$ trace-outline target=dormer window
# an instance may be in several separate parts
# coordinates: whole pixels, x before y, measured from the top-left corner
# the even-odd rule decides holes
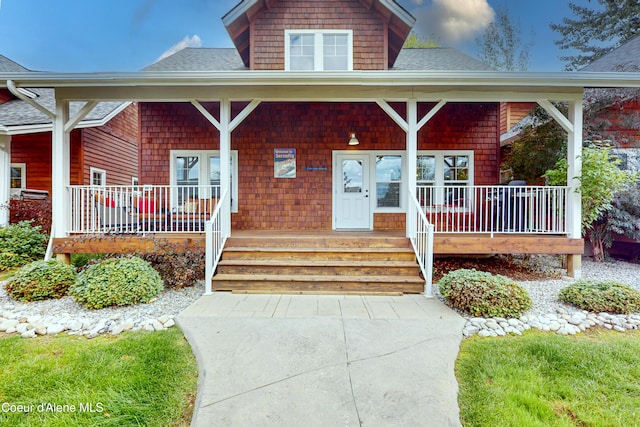
[[[285,70],[290,71],[349,71],[353,69],[353,34],[351,30],[285,30]]]

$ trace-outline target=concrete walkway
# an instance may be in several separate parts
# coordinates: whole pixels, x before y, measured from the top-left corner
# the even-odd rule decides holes
[[[192,426],[293,426],[297,427],[374,426],[460,426],[457,399],[458,386],[454,374],[454,365],[462,335],[464,320],[436,299],[427,299],[420,295],[390,296],[239,295],[228,293],[216,293],[201,298],[179,315],[177,321],[193,348],[199,367],[199,384]]]

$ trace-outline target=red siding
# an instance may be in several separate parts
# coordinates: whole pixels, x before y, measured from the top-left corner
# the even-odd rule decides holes
[[[381,70],[387,68],[385,26],[381,18],[374,12],[368,9],[358,0],[327,0],[319,1],[279,0],[271,5],[252,25],[252,59],[251,68],[258,70],[284,70],[284,31],[295,29],[330,29],[353,30],[353,66],[355,70]]]
[[[94,128],[82,129],[83,146],[82,159],[83,166],[82,171],[84,184],[90,183],[90,167],[96,167],[107,171],[107,185],[131,185],[132,177],[138,176],[138,105],[132,104],[103,126]]]
[[[393,121],[375,104],[316,103],[262,103],[232,134],[232,149],[238,150],[239,186],[239,212],[233,215],[233,227],[241,229],[331,229],[332,150],[348,150],[349,131],[355,131],[360,142],[357,150],[404,150],[406,137]],[[178,149],[217,150],[219,146],[218,131],[190,104],[177,103],[173,104],[141,104],[141,184],[169,184],[170,151]],[[419,134],[419,149],[466,149],[475,151],[476,184],[498,183],[498,104],[451,104],[444,107]],[[297,179],[274,179],[273,174],[273,148],[295,148],[297,156]],[[402,228],[403,220],[400,215],[393,214],[393,218],[376,217],[376,228]],[[218,116],[217,105],[206,105],[214,116]],[[399,104],[396,110],[404,116],[404,104]],[[304,171],[305,167],[322,168],[327,170]],[[425,105],[420,108],[423,114],[430,106]],[[241,106],[235,105],[236,112]]]
[[[107,170],[107,184],[112,185],[131,185],[131,176],[137,176],[138,172],[137,158],[138,122],[137,106],[131,105],[103,126],[95,128],[77,129],[71,132],[70,182],[72,185],[89,184],[89,171],[91,166]],[[26,188],[45,190],[51,192],[51,158],[52,154],[51,132],[18,135],[12,136],[11,153],[11,163],[26,163],[27,175]]]

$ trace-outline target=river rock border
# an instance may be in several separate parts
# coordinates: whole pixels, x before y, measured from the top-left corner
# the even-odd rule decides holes
[[[574,335],[596,326],[620,332],[624,332],[640,328],[640,314],[616,315],[604,312],[600,313],[594,313],[582,311],[571,314],[565,312],[557,311],[556,313],[544,314],[537,316],[523,316],[519,318],[466,318],[467,321],[463,329],[463,336],[468,337],[476,334],[483,337],[492,337],[505,336],[510,334],[521,335],[525,330],[534,329],[542,331],[551,331],[561,335]]]
[[[126,331],[161,331],[175,326],[175,317],[183,310],[199,298],[204,292],[203,282],[187,288],[165,290],[148,304],[118,307],[109,307],[98,310],[90,310],[79,305],[72,297],[68,296],[58,299],[52,299],[27,303],[16,301],[9,297],[4,289],[4,283],[0,281],[0,333],[17,334],[25,338],[34,338],[40,336],[61,334],[65,332],[69,335],[83,336],[87,338],[94,338],[101,334],[118,335]]]

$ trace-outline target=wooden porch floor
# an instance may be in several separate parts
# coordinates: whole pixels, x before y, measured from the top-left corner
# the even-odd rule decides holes
[[[564,236],[548,235],[478,234],[450,234],[436,233],[434,239],[434,255],[479,255],[502,254],[583,254],[584,246],[584,239],[571,239]],[[79,253],[126,253],[152,251],[154,248],[153,239],[163,239],[176,242],[185,242],[196,247],[204,247],[204,233],[158,233],[151,236],[135,235],[83,235],[53,239],[53,251],[60,254]],[[405,235],[404,230],[378,231],[284,231],[262,230],[233,230],[232,237],[245,237],[250,236],[290,241],[291,245],[295,245],[296,237],[315,237],[333,241],[343,238],[397,238]]]

